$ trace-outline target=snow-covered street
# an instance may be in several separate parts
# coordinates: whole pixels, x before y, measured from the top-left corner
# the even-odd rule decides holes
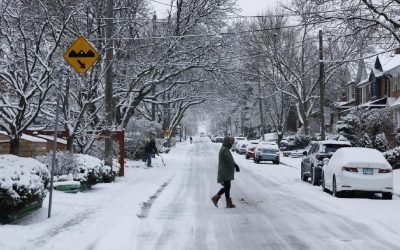
[[[289,165],[256,164],[240,155],[233,154],[242,171],[236,173],[231,192],[236,209],[226,209],[224,198],[219,201],[219,208],[215,208],[209,199],[221,187],[216,183],[217,165],[217,156],[221,143],[212,143],[207,139],[195,139],[194,144],[182,143],[164,156],[167,167],[163,167],[161,162],[156,162],[156,167],[146,170],[142,163],[131,162],[127,165],[136,166],[128,168],[126,177],[118,179],[115,183],[96,185],[92,191],[75,194],[55,193],[52,219],[47,219],[47,199],[43,208],[24,219],[13,224],[0,226],[0,249],[174,249],[400,249],[398,234],[400,230],[400,200],[397,195],[391,200],[359,198],[348,198],[338,199],[299,179],[298,159],[282,159]],[[395,188],[398,193],[399,179],[395,178]]]

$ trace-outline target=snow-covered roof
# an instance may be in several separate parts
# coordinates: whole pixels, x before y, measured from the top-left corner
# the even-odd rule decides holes
[[[36,136],[49,141],[53,141],[54,140],[54,136],[46,135],[38,135]],[[64,144],[66,145],[67,144],[67,140],[61,138],[57,138],[57,143]]]
[[[400,55],[398,54],[387,53],[379,55],[379,58],[384,72],[390,71],[396,69],[400,69]]]
[[[36,137],[24,134],[22,134],[21,139],[32,142],[43,143],[47,143],[47,140],[46,140]]]
[[[400,97],[396,98],[397,97],[388,97],[387,102],[387,106],[392,107],[400,106]]]
[[[36,137],[24,134],[22,134],[21,139],[26,141],[40,143],[45,143],[48,141],[46,140]],[[4,131],[0,131],[0,134],[8,136],[8,134]]]

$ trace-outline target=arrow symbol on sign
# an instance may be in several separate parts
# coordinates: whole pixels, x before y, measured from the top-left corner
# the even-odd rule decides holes
[[[79,60],[76,61],[79,63],[80,67],[81,68],[85,69],[85,63],[84,63]]]

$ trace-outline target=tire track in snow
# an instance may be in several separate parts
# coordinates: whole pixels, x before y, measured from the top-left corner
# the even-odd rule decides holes
[[[168,181],[162,184],[160,188],[156,191],[156,193],[151,196],[147,202],[144,202],[141,208],[141,213],[137,215],[138,218],[143,219],[147,218],[151,208],[153,204],[158,197],[162,192],[169,184],[173,178],[175,176],[172,176]]]

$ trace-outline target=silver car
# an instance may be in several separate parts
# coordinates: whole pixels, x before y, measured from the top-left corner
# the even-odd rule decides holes
[[[280,152],[278,147],[273,145],[266,145],[264,146],[260,146],[256,148],[254,160],[255,163],[259,163],[262,161],[272,161],[274,165],[275,164],[279,164],[280,162]]]

